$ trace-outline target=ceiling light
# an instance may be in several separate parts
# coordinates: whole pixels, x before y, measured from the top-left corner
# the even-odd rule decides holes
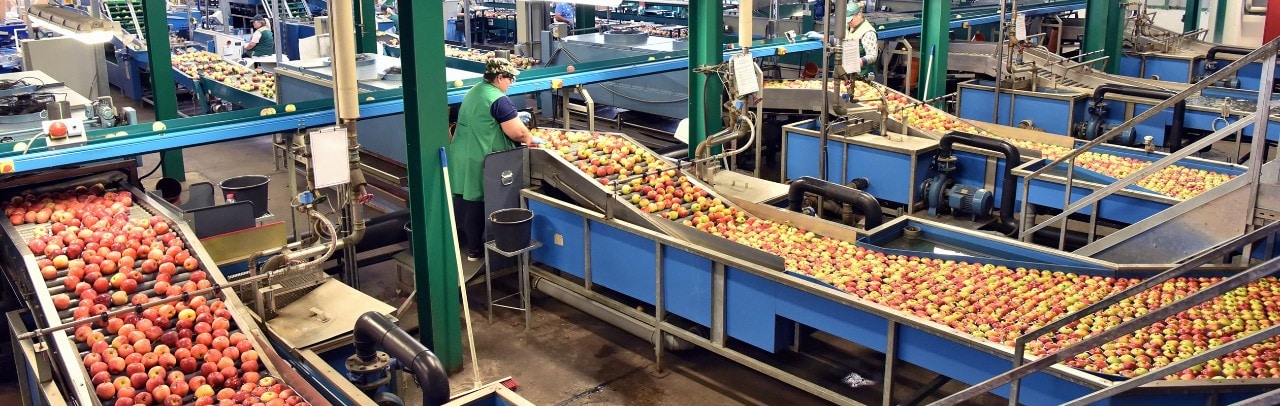
[[[114,35],[114,22],[106,19],[90,17],[70,8],[47,4],[31,5],[26,12],[33,26],[54,32],[62,36],[73,38],[85,43],[98,44],[110,41]]]

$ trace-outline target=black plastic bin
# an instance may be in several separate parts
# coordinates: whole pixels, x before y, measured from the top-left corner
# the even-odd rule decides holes
[[[268,213],[268,186],[270,179],[269,177],[260,175],[246,175],[229,178],[222,181],[219,185],[223,193],[225,199],[229,201],[250,201],[254,208],[254,218],[261,217]]]
[[[494,211],[489,218],[491,225],[490,229],[495,239],[496,249],[507,252],[514,252],[527,248],[530,244],[533,213],[529,210],[521,208],[510,208]]]

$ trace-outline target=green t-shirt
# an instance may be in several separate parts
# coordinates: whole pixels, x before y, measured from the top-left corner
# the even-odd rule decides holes
[[[459,110],[458,120],[453,137],[447,149],[450,178],[453,193],[462,195],[465,200],[476,201],[483,200],[483,161],[488,154],[514,148],[515,144],[502,130],[499,122],[493,117],[491,109],[495,101],[505,96],[501,90],[489,83],[485,82],[474,86],[465,96]]]

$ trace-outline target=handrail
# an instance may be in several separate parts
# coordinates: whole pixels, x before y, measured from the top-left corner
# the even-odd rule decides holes
[[[1088,315],[1095,314],[1119,302],[1186,273],[1241,247],[1257,240],[1253,235],[1266,236],[1280,233],[1280,222],[1275,222],[1256,230],[1251,234],[1237,237],[1200,254],[1196,255],[1194,259],[1136,283],[1123,290],[1038,328],[1023,334],[1014,340],[1014,351],[1013,368],[1020,367],[1025,359],[1025,346],[1032,340],[1063,327]],[[1020,380],[1015,379],[1011,386],[1010,399],[1016,402]]]
[[[1197,152],[1202,148],[1210,146],[1215,142],[1222,140],[1249,125],[1253,124],[1259,112],[1254,112],[1191,144],[1143,167],[1118,180],[1079,199],[1064,208],[1062,213],[1026,230],[1027,233],[1032,233],[1075,212],[1112,194],[1176,162]]]
[[[1280,258],[1275,258],[1227,278],[1214,285],[1188,295],[1183,298],[1122,323],[1115,327],[1067,346],[1060,350],[993,377],[938,401],[933,405],[954,405],[1012,382],[1015,388],[1019,379],[1049,367],[1080,353],[1114,340],[1139,329],[1160,321],[1280,270]],[[1275,235],[1280,223],[1272,223],[1209,251],[1165,273],[1180,273],[1207,263],[1227,253],[1258,241]],[[1147,374],[1158,379],[1167,375],[1153,371]],[[1017,404],[1016,392],[1011,392],[1010,404]],[[1130,288],[1120,294],[1132,294],[1137,290]]]
[[[1049,220],[1033,226],[1028,226],[1027,217],[1029,213],[1029,197],[1031,181],[1064,162],[1070,162],[1065,193],[1069,200],[1073,181],[1074,158],[1108,141],[1123,132],[1152,117],[1163,112],[1170,107],[1240,69],[1264,56],[1275,57],[1280,38],[1277,38],[1214,73],[1170,98],[1163,101],[1135,117],[1121,124],[1082,146],[1073,150],[1026,176],[1023,181],[1022,220],[1019,225],[1024,228],[1019,237],[1024,241],[1028,241],[1033,233],[1048,226],[1052,222],[1062,220],[1062,229],[1066,230],[1066,217],[1084,207],[1079,205],[1073,210],[1066,210]],[[1266,112],[1268,103],[1259,103],[1259,108]]]

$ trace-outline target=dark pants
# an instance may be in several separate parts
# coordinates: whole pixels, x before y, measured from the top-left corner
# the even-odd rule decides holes
[[[462,195],[454,194],[453,198],[455,209],[455,221],[459,228],[461,243],[470,257],[482,257],[485,231],[485,207],[483,201],[474,201],[463,199]]]

